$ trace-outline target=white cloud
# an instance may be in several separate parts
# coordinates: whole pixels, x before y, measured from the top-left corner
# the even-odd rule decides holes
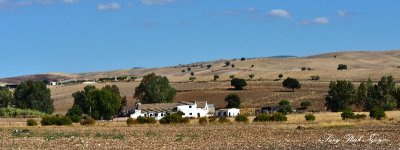
[[[311,20],[304,20],[297,23],[299,25],[325,25],[330,23],[330,20],[328,18],[324,17],[317,17]]]
[[[174,0],[142,0],[142,3],[146,5],[160,5],[168,3],[172,3],[176,1]]]
[[[79,2],[79,0],[63,0],[64,3],[74,3]]]
[[[112,3],[107,3],[99,4],[97,5],[97,9],[101,11],[110,10],[117,10],[121,8],[120,4],[115,2],[110,2]]]
[[[251,7],[247,8],[241,9],[228,9],[224,11],[224,14],[229,15],[235,15],[249,13],[257,13],[258,11],[258,9]]]
[[[272,17],[285,18],[291,18],[291,15],[288,11],[280,9],[276,9],[272,10],[267,14]]]
[[[342,10],[338,10],[337,13],[338,16],[343,17],[347,17],[349,14],[349,12]]]

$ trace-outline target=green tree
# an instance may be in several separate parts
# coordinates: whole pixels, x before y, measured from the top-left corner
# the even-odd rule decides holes
[[[347,70],[347,65],[343,64],[339,64],[337,70]]]
[[[144,75],[143,79],[140,84],[135,90],[134,98],[140,99],[141,103],[166,103],[173,102],[174,98],[176,94],[176,90],[169,85],[169,80],[165,77],[157,76],[153,73],[150,74],[145,76]]]
[[[225,64],[226,67],[230,66],[230,62],[228,61],[226,61]]]
[[[44,112],[50,114],[54,112],[53,98],[52,100],[51,97],[50,91],[47,87],[47,86],[44,82],[30,81],[24,81],[17,87],[14,93],[15,102],[15,106],[18,108],[25,109],[32,109]]]
[[[97,89],[96,88],[96,87],[92,85],[89,85],[85,86],[83,91],[79,91],[72,94],[72,95],[74,98],[74,105],[75,105],[79,106],[82,110],[84,114],[89,114],[90,112],[90,107],[88,103],[87,98],[90,92]]]
[[[96,119],[100,119],[111,120],[113,116],[117,114],[119,109],[121,108],[122,104],[121,96],[115,93],[108,89],[104,88],[100,90],[97,89],[92,91],[88,94],[87,100],[90,108],[90,116],[91,116]]]
[[[250,74],[249,77],[251,80],[256,76],[254,74]]]
[[[396,90],[396,86],[394,80],[392,76],[384,76],[384,78],[383,76],[379,82],[378,83],[378,87],[379,85],[380,92],[382,95],[386,95],[394,93]]]
[[[0,87],[0,107],[6,107],[11,106],[14,100],[12,91],[11,91],[8,89],[4,87]]]
[[[231,80],[231,86],[234,86],[235,88],[235,90],[243,90],[244,87],[248,85],[247,84],[245,80],[243,79],[235,78]]]
[[[283,76],[283,74],[280,74],[278,76],[280,80]]]
[[[284,99],[280,101],[279,104],[280,108],[278,109],[278,113],[279,112],[286,115],[288,113],[294,112],[293,111],[289,101],[285,99]]]
[[[214,80],[215,82],[218,78],[219,80],[219,75],[214,75]]]
[[[193,77],[189,77],[189,79],[192,83],[196,78],[196,77],[191,76]]]
[[[301,86],[298,80],[297,79],[288,77],[288,78],[283,81],[282,83],[283,87],[287,88],[292,89],[292,90],[294,93],[294,89],[300,89],[301,87]]]
[[[357,96],[355,100],[355,104],[360,107],[364,107],[364,106],[367,101],[367,87],[365,83],[363,82],[361,82],[357,90],[356,96]]]
[[[229,108],[239,108],[240,106],[241,101],[239,96],[237,94],[233,93],[228,95],[227,95],[224,100],[228,103],[226,107]]]
[[[72,108],[70,108],[66,114],[66,116],[67,116],[74,122],[79,122],[82,118],[83,111],[82,111],[81,107],[77,105],[73,105]]]
[[[332,111],[335,112],[341,111],[349,108],[349,107],[353,100],[355,93],[354,89],[354,85],[350,82],[343,80],[339,80],[335,82],[331,82],[329,86],[330,90],[328,92],[328,96],[325,97],[326,102],[325,105],[326,107],[327,105],[327,109]]]

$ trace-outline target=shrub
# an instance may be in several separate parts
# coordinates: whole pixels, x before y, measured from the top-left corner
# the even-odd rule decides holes
[[[347,65],[343,64],[339,64],[337,70],[346,70],[347,69]]]
[[[129,126],[133,125],[135,122],[135,120],[134,119],[129,117],[126,121],[126,124]]]
[[[341,114],[342,120],[351,119],[355,119],[355,114],[350,110],[344,110]]]
[[[42,118],[41,122],[42,126],[55,125],[61,126],[62,125],[70,125],[72,124],[72,120],[67,116],[57,115],[53,116],[48,116],[42,117]]]
[[[293,111],[289,101],[284,99],[280,101],[279,104],[280,108],[278,109],[278,113],[279,112],[286,115],[288,113],[294,112]]]
[[[194,76],[194,72],[191,72],[190,75],[193,76]]]
[[[253,121],[256,122],[262,122],[271,121],[272,116],[267,114],[260,114],[256,116]]]
[[[302,67],[301,70],[304,71],[308,69],[306,67]]]
[[[246,60],[246,58],[244,57],[242,57],[241,60],[242,61]]]
[[[317,75],[313,75],[312,77],[311,75],[311,80],[319,80],[321,78]]]
[[[200,118],[199,119],[199,124],[204,125],[208,123],[208,121],[207,117],[202,117]]]
[[[233,64],[231,64],[231,67],[234,68],[236,66]]]
[[[193,77],[189,77],[189,79],[192,83],[196,78],[196,77],[191,76]]]
[[[303,100],[300,104],[302,108],[307,109],[310,105],[311,107],[311,102],[308,100]]]
[[[355,117],[355,119],[365,119],[367,116],[368,115],[362,114],[356,114]]]
[[[213,117],[211,118],[209,118],[208,121],[209,123],[213,123],[217,122],[217,118]]]
[[[181,72],[183,73],[187,70],[183,70]]]
[[[96,120],[92,118],[88,117],[90,118],[88,118],[81,120],[80,124],[84,126],[88,125],[91,126],[96,124]]]
[[[231,121],[226,117],[220,117],[218,120],[219,123],[230,123]]]
[[[27,126],[37,126],[37,124],[36,120],[32,119],[28,119],[27,122]]]
[[[278,76],[280,80],[283,76],[283,74],[280,74]]]
[[[374,119],[379,120],[380,120],[386,117],[385,111],[381,108],[376,107],[369,111],[370,115],[369,116]]]
[[[210,63],[208,66],[207,64],[207,69],[211,68],[212,66]]]
[[[0,108],[0,116],[5,118],[12,117],[22,117],[37,118],[49,115],[47,114],[39,111],[27,109],[22,109],[11,107],[2,107],[4,108]]]
[[[244,115],[240,114],[236,116],[235,119],[236,122],[245,122],[245,123],[249,121],[249,120],[247,116],[248,115]]]
[[[159,120],[160,124],[172,124],[185,123],[189,123],[190,120],[187,118],[182,118],[182,115],[176,114],[169,114],[171,115],[167,115],[161,119],[160,118],[160,122]]]
[[[229,78],[231,78],[231,79],[235,78],[235,75],[230,75]]]
[[[148,117],[138,117],[135,122],[139,124],[155,124],[158,122],[154,119],[156,118]]]
[[[249,77],[251,80],[256,76],[254,74],[250,74]]]
[[[283,121],[287,121],[287,118],[284,114],[280,113],[274,113],[271,118],[271,121],[275,121],[278,122]]]
[[[305,116],[306,121],[314,121],[316,117],[314,115],[310,114],[306,115]]]

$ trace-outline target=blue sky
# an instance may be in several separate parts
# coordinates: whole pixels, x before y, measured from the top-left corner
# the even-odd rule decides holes
[[[288,0],[111,0],[0,0],[0,78],[5,77],[51,72],[65,72],[72,73],[98,71],[137,67],[159,67],[225,58],[256,57],[283,55],[305,56],[320,53],[349,50],[384,50],[399,49],[400,35],[400,1],[396,0]]]

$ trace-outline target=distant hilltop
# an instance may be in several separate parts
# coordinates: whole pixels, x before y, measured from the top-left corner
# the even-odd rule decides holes
[[[68,80],[86,80],[93,81],[102,78],[112,78],[124,76],[135,77],[135,81],[140,81],[142,76],[152,73],[168,77],[171,82],[189,82],[189,77],[196,77],[194,81],[201,82],[213,80],[214,75],[218,75],[220,80],[230,80],[231,76],[248,79],[250,74],[254,74],[254,79],[261,80],[275,80],[279,74],[283,74],[283,77],[295,77],[301,80],[309,80],[311,76],[319,76],[321,81],[331,81],[340,79],[347,80],[365,80],[369,78],[376,80],[382,76],[393,75],[395,78],[400,76],[400,50],[393,50],[391,51],[347,51],[327,53],[304,57],[300,57],[289,55],[281,55],[268,57],[248,58],[240,58],[191,63],[193,64],[182,64],[174,66],[155,68],[147,68],[135,67],[128,69],[98,72],[79,73],[75,74],[63,73],[51,73],[22,76],[0,79],[0,82],[9,83],[18,83],[24,80],[45,80],[53,82]],[[344,64],[348,66],[347,70],[337,71],[338,64]]]

